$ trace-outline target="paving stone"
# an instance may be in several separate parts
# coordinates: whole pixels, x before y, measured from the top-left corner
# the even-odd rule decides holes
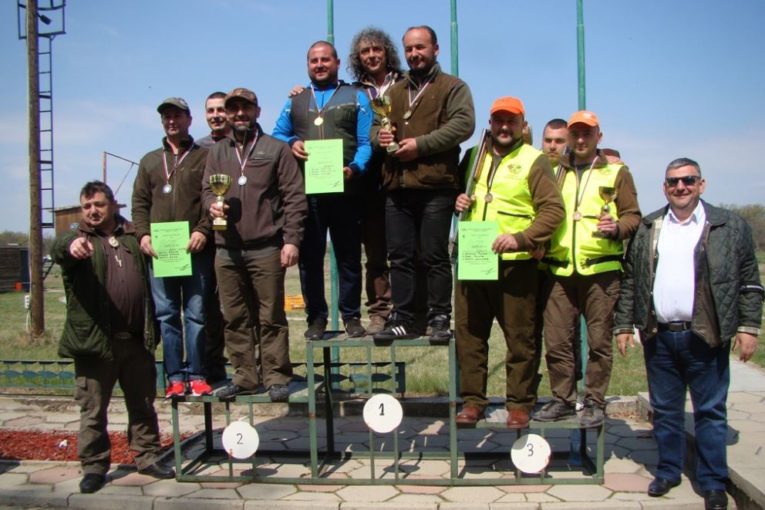
[[[142,487],[157,482],[158,479],[150,476],[141,474],[135,471],[131,471],[126,473],[116,472],[118,473],[113,472],[109,475],[111,479],[110,484],[118,486],[123,486]]]
[[[115,495],[130,497],[142,496],[143,494],[142,487],[130,486],[124,486],[116,485],[112,483],[108,483],[97,493],[110,496]],[[75,492],[79,493],[79,489]]]
[[[503,491],[507,493],[542,493],[548,490],[552,486],[548,485],[530,485],[521,484],[517,485],[495,485],[496,488]]]
[[[401,510],[438,510],[439,504],[444,501],[437,496],[429,495],[421,495],[405,494],[394,497],[391,501],[379,503],[370,503],[350,502],[341,504],[341,510]]]
[[[653,498],[641,502],[641,508],[644,510],[704,510],[704,506],[703,499],[700,498],[695,501],[686,500],[682,501],[674,501],[662,500],[662,498]],[[734,509],[729,506],[729,509],[734,510]]]
[[[586,506],[587,510],[640,510],[642,505],[638,502],[620,501],[610,500],[606,502],[588,502]],[[582,503],[578,503],[566,501],[562,502],[540,503],[540,510],[581,510],[583,507]]]
[[[68,506],[85,510],[93,509],[96,510],[103,510],[107,508],[117,508],[121,510],[145,510],[148,508],[152,508],[153,498],[145,496],[137,495],[109,494],[104,489],[93,494],[72,494],[68,500]]]
[[[296,485],[297,490],[304,492],[311,492],[332,493],[337,491],[342,487],[338,485],[323,485],[301,484]]]
[[[635,473],[640,469],[640,465],[629,459],[620,458],[613,456],[604,461],[604,473],[608,474],[611,473]]]
[[[508,493],[503,496],[496,501],[491,504],[492,509],[499,503],[514,503],[525,502],[527,501],[523,493]]]
[[[294,510],[297,508],[301,508],[293,501],[247,501],[244,506],[244,510],[261,510],[284,509]],[[340,502],[320,501],[310,500],[310,510],[338,510],[340,507]]]
[[[490,503],[480,503],[458,502],[447,502],[439,504],[439,510],[490,510]]]
[[[21,485],[27,484],[28,481],[32,483],[42,483],[40,482],[31,482],[31,476],[37,473],[33,473],[29,475],[23,473],[19,473],[5,472],[0,477],[0,491],[11,487],[15,487]],[[0,500],[2,497],[0,494]]]
[[[559,499],[545,492],[546,493],[534,493],[526,494],[527,501],[532,502],[538,503],[551,502],[555,502],[560,501]]]
[[[4,504],[13,505],[23,507],[68,507],[68,502],[69,494],[53,492],[50,486],[40,485],[29,485],[28,484],[3,489],[1,497]]]
[[[489,505],[490,510],[538,510],[539,508],[538,503],[525,501],[521,502],[509,502],[502,501],[498,502],[494,502]]]
[[[200,484],[192,482],[186,482],[180,483],[173,480],[161,480],[157,482],[143,487],[143,493],[148,496],[174,498],[179,498],[196,491],[200,489]]]
[[[245,499],[272,500],[278,500],[284,497],[297,492],[296,486],[286,484],[252,483],[239,487],[236,491],[238,495]]]
[[[348,502],[380,502],[388,500],[399,494],[399,492],[394,486],[370,486],[361,485],[357,486],[351,486],[345,487],[336,492],[337,496]]]
[[[650,480],[642,476],[635,474],[613,473],[606,473],[604,477],[604,482],[603,486],[615,492],[643,492],[647,491]]]
[[[305,492],[297,492],[282,498],[282,501],[310,501],[311,508],[314,508],[315,503],[330,503],[334,502],[339,508],[339,505],[342,500],[336,493],[327,493]]]
[[[451,487],[442,493],[441,496],[448,501],[452,502],[475,503],[488,503],[499,500],[505,493],[493,487],[483,487],[479,490],[469,487]]]
[[[233,499],[238,500],[240,497],[236,489],[201,489],[187,495],[186,498],[211,499]]]
[[[421,494],[438,495],[444,492],[448,488],[444,486],[408,485],[400,485],[396,487],[403,494]]]
[[[557,485],[546,491],[550,494],[564,501],[602,501],[610,497],[613,492],[603,487],[596,485]]]
[[[154,501],[153,510],[243,510],[245,502],[242,500],[208,499],[194,499],[187,497],[179,499],[165,499],[159,498]]]

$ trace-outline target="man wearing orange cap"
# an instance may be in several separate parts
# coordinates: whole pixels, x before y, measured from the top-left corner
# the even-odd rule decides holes
[[[574,415],[577,398],[574,353],[575,326],[577,318],[581,312],[586,320],[589,351],[585,379],[584,407],[580,420],[582,427],[598,427],[604,420],[605,396],[612,368],[612,335],[613,311],[618,294],[624,241],[632,236],[641,220],[635,185],[628,169],[623,163],[609,163],[597,146],[602,136],[597,115],[588,111],[578,111],[572,115],[568,123],[568,152],[560,158],[557,179],[565,203],[566,217],[553,236],[550,250],[545,258],[553,277],[553,284],[544,312],[544,332],[547,362],[553,399],[533,416],[539,421],[554,421]]]
[[[466,170],[475,166],[476,170],[472,178],[475,184],[474,192],[469,195],[464,192],[457,197],[455,210],[465,214],[464,221],[496,221],[500,231],[491,248],[499,257],[499,279],[492,281],[457,281],[455,296],[455,328],[460,375],[460,385],[464,406],[457,418],[458,425],[464,427],[474,426],[484,414],[488,401],[486,394],[488,349],[488,340],[495,317],[504,334],[508,351],[506,358],[506,387],[507,425],[511,428],[524,428],[528,425],[529,413],[536,401],[534,382],[536,372],[534,330],[538,281],[537,262],[529,252],[549,241],[564,216],[564,207],[548,158],[523,140],[523,130],[526,125],[523,102],[513,97],[501,97],[492,104],[489,121],[491,136],[482,160],[473,161],[482,152],[475,147],[466,154],[461,164],[462,175],[469,179]]]

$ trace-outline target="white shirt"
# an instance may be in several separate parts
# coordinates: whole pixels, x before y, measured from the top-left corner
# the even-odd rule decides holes
[[[692,317],[695,291],[695,275],[694,250],[701,236],[705,222],[705,211],[700,201],[690,217],[684,221],[680,221],[670,209],[664,218],[658,241],[658,261],[653,290],[654,305],[658,322],[663,323],[677,321],[691,321]]]

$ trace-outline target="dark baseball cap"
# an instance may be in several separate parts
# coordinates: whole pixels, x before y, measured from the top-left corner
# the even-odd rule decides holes
[[[228,105],[229,102],[234,99],[242,99],[256,106],[258,105],[257,97],[255,93],[247,88],[240,87],[234,89],[226,95],[224,105]]]
[[[169,97],[162,102],[157,108],[157,111],[161,114],[163,110],[169,107],[175,107],[180,109],[190,114],[190,109],[187,103],[183,98],[177,97]]]

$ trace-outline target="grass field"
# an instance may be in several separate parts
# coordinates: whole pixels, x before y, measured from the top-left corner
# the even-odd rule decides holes
[[[13,359],[53,360],[58,358],[56,350],[65,314],[64,295],[59,271],[56,266],[46,280],[45,305],[46,335],[43,339],[35,343],[31,342],[26,330],[26,313],[23,293],[0,293],[0,316],[2,320],[0,331],[0,359],[8,360]],[[448,386],[447,348],[412,347],[397,350],[398,361],[406,362],[407,393],[446,395]],[[612,395],[633,395],[646,390],[646,381],[641,347],[637,347],[626,357],[620,356],[615,349],[613,373],[608,393]],[[496,326],[490,339],[490,351],[488,395],[501,397],[505,392],[505,377],[504,368],[505,342]],[[304,314],[302,310],[288,310],[290,329],[290,354],[294,362],[305,361],[305,342],[303,336],[305,329]],[[299,275],[294,267],[288,271],[286,286],[287,295],[300,295]],[[341,349],[341,361],[363,361],[364,349]],[[765,340],[761,335],[759,347],[753,362],[765,367]],[[550,390],[544,361],[541,367],[543,377],[539,392],[540,396],[550,395]],[[375,349],[376,359],[384,360],[388,352],[385,348]],[[161,348],[156,355],[161,359]]]

